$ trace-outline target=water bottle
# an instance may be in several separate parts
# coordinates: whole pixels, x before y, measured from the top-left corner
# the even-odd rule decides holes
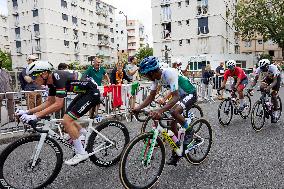
[[[179,142],[179,141],[177,137],[175,135],[171,130],[168,130],[167,135],[168,133],[168,137],[169,135],[176,144]]]
[[[184,137],[186,129],[182,128],[180,128],[178,132],[178,138],[180,141],[184,141]]]

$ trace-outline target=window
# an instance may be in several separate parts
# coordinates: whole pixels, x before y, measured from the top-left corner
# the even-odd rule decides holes
[[[64,40],[64,46],[68,48],[69,48],[69,41]]]
[[[201,17],[203,18],[198,18],[198,36],[201,32],[201,34],[207,34],[209,33],[208,22],[208,17]]]
[[[35,32],[39,32],[39,24],[35,24],[34,26],[34,30]]]
[[[189,25],[189,20],[186,20],[186,25]]]
[[[182,26],[182,22],[180,21],[178,21],[178,26]]]
[[[110,32],[113,33],[113,28],[110,28]]]
[[[18,7],[18,5],[17,0],[12,0],[13,6],[14,7]]]
[[[251,41],[245,41],[245,45],[243,46],[247,47],[251,47]]]
[[[92,16],[93,16],[93,11],[89,11],[89,15]]]
[[[185,2],[187,7],[189,4],[189,0],[186,0]]]
[[[121,34],[125,33],[123,32],[125,31],[121,30]]]
[[[268,52],[270,56],[274,57],[275,54],[273,50],[269,50]]]
[[[86,37],[87,36],[87,32],[82,32],[83,36]]]
[[[16,41],[16,48],[20,48],[21,46],[21,41]]]
[[[178,2],[178,7],[181,8],[181,2]]]
[[[34,10],[33,11],[33,17],[37,17],[38,15],[38,9]]]
[[[118,31],[115,32],[118,33]]]
[[[258,40],[258,44],[260,45],[263,44],[263,40]]]
[[[15,32],[16,34],[20,34],[20,28],[15,28]]]
[[[87,44],[85,43],[83,43],[83,48],[87,48]]]
[[[113,18],[110,18],[110,22],[113,23]]]
[[[116,24],[116,27],[118,27],[118,24]]]
[[[109,11],[112,15],[113,11],[113,10],[110,6],[109,8]]]
[[[94,28],[94,22],[90,22],[91,29],[92,28]]]
[[[190,39],[185,40],[187,41],[187,44],[190,44]]]
[[[82,25],[86,26],[86,20],[83,20],[82,18],[81,23]]]
[[[61,0],[61,7],[66,8],[67,8],[67,2],[65,0]]]
[[[94,34],[90,34],[90,39],[94,39]]]
[[[111,38],[111,42],[114,43],[114,38]]]
[[[179,40],[179,46],[182,46],[182,40]]]
[[[68,15],[62,13],[62,18],[64,21],[68,21]]]
[[[171,7],[169,6],[164,6],[166,7],[162,7],[162,20],[166,21],[171,20]]]
[[[63,31],[65,35],[66,34],[68,33],[68,29],[65,27],[63,27]]]
[[[80,7],[82,15],[83,14],[85,13],[85,8],[81,7]]]
[[[77,17],[73,17],[72,15],[72,23],[76,25],[78,25],[78,22],[77,24],[78,20]]]

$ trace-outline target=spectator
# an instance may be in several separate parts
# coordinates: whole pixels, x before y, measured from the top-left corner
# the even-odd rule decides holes
[[[124,69],[123,68],[124,65],[123,65],[122,61],[119,61],[116,65],[116,66],[112,71],[110,76],[110,80],[111,84],[115,84],[115,85],[119,84],[123,84],[123,80],[128,80],[126,81],[131,82],[130,78],[127,75]]]
[[[133,56],[131,57],[130,58],[130,65],[129,63],[126,67],[126,71],[128,78],[132,80],[131,92],[130,103],[130,107],[132,110],[135,106],[136,99],[136,95],[139,85],[139,83],[137,82],[140,78],[138,73],[138,69],[139,69],[136,64],[137,64],[137,58]]]
[[[205,68],[205,69],[202,75],[202,100],[205,100],[211,98],[211,92],[210,92],[208,87],[210,83],[211,78],[214,76],[214,71],[211,70],[211,67],[209,63]]]
[[[6,70],[2,68],[3,62],[4,61],[0,60],[0,123],[2,118],[1,111],[2,101],[5,97],[7,100],[7,105],[9,121],[14,121],[14,104],[13,95],[11,94],[6,94],[6,96],[2,93],[8,92],[12,92],[11,86],[12,80],[10,75]]]
[[[26,68],[24,68],[20,74],[19,78],[23,78],[24,80],[24,85],[23,83],[24,88],[21,88],[25,91],[29,91],[40,90],[41,88],[41,86],[37,86],[34,82],[32,78],[30,76],[26,75]],[[42,98],[40,92],[30,92],[28,93],[27,94],[27,103],[28,109],[31,109],[38,106],[42,103]],[[37,60],[37,57],[33,55],[29,55],[27,59],[27,63],[28,65]],[[21,85],[22,87],[22,82]]]
[[[58,70],[68,70],[69,69],[69,65],[65,63],[60,63],[58,66]]]
[[[93,78],[98,85],[99,86],[103,85],[102,84],[103,79],[107,80],[108,84],[110,83],[110,80],[104,68],[101,67],[102,60],[98,57],[95,57],[93,61],[93,65],[88,67],[88,69],[84,72],[84,76]],[[100,105],[97,105],[97,106],[91,109],[90,112],[90,118],[93,119],[95,117],[98,117],[98,112]],[[95,112],[95,116],[94,115]]]
[[[220,65],[216,68],[215,73],[216,73],[215,88],[218,89],[221,87],[221,82],[222,82],[224,78],[223,77],[225,71],[224,66],[224,62],[220,62]],[[220,95],[219,99],[223,99],[223,91],[222,89],[221,96]]]

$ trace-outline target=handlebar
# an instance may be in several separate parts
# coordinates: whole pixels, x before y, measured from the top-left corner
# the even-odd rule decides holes
[[[48,133],[48,130],[46,130],[38,129],[37,126],[38,120],[31,120],[33,121],[29,121],[28,123],[36,132],[41,133]],[[42,118],[43,119],[50,119],[49,115],[48,117]]]

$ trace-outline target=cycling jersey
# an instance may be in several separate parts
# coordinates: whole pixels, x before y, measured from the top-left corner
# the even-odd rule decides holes
[[[67,94],[67,92],[84,93],[88,90],[97,88],[96,82],[92,81],[92,82],[87,80],[83,81],[81,81],[82,75],[81,73],[75,71],[59,70],[58,71],[54,71],[52,74],[53,83],[52,85],[48,85],[49,91],[49,96],[55,96],[60,98],[64,98]]]
[[[238,67],[234,67],[236,68],[232,71],[230,70],[229,69],[225,71],[224,76],[224,80],[227,80],[229,76],[230,77],[233,77],[235,79],[239,78],[239,79],[243,80],[247,78],[246,74],[245,73],[242,68]]]
[[[179,74],[177,70],[173,68],[166,68],[162,70],[162,75],[160,80],[157,80],[153,82],[151,86],[151,90],[157,90],[158,85],[161,85],[165,87],[170,88],[170,91],[173,92],[177,90],[178,90],[180,96],[184,96],[190,94],[192,94],[196,92],[196,89],[192,84],[188,78],[180,74]]]
[[[269,65],[268,68],[267,74],[266,76],[278,77],[280,74],[280,72],[277,66],[273,64]],[[255,72],[256,75],[258,75],[263,71],[259,68],[261,67],[258,67]]]

